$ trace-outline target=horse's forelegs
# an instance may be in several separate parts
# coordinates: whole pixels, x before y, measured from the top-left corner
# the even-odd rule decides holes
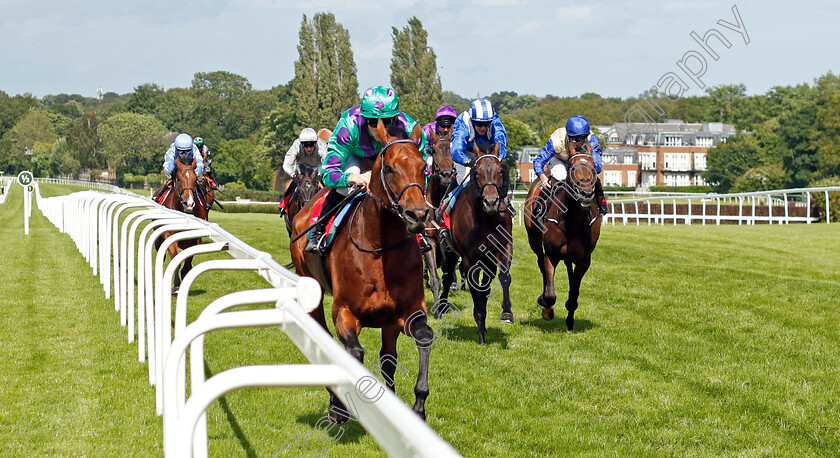
[[[433,249],[424,254],[425,262],[429,278],[429,285],[433,295],[436,305],[440,299],[441,287],[441,280],[439,274],[438,276],[436,258],[437,246],[436,242],[432,241]]]
[[[171,293],[173,295],[177,294],[179,290],[181,281],[181,274],[177,268],[174,275],[174,284]],[[167,249],[167,253],[169,254],[170,258],[170,262],[177,256],[178,252],[177,244],[174,243],[169,245]]]
[[[398,365],[397,344],[397,339],[401,330],[399,326],[395,325],[382,329],[382,344],[379,362],[381,374],[387,386],[391,391],[395,391],[395,372]]]
[[[505,254],[499,257],[500,264],[498,277],[503,291],[502,312],[500,316],[500,321],[510,323],[514,323],[514,317],[512,313],[512,305],[510,297],[510,290],[511,278],[510,269],[513,253],[512,246],[509,242],[505,248]]]
[[[415,404],[413,409],[422,419],[426,420],[425,407],[425,402],[429,394],[428,373],[431,346],[434,342],[434,334],[427,322],[425,313],[409,322],[410,324],[409,335],[414,338],[419,352],[419,366],[417,380],[415,387]]]
[[[360,328],[360,323],[350,311],[346,308],[341,308],[338,313],[334,315],[335,319],[335,327],[336,333],[339,339],[344,345],[347,351],[361,363],[364,364],[364,351],[358,339],[358,335]],[[337,425],[348,421],[350,417],[345,407],[338,397],[331,393],[331,402],[329,416]],[[333,307],[339,307],[335,303]]]
[[[444,254],[442,268],[443,272],[442,279],[442,286],[440,295],[437,299],[433,311],[434,316],[439,319],[445,313],[449,310],[449,305],[448,298],[454,275],[455,268],[458,258],[452,253]]]
[[[495,276],[495,272],[489,272],[483,269],[484,264],[480,263],[471,268],[467,266],[467,280],[473,301],[473,315],[478,328],[479,342],[481,345],[485,345],[486,324],[485,326],[486,314],[486,307],[488,295],[489,294],[492,280]]]
[[[555,286],[554,287],[555,264],[547,254],[543,254],[538,260],[538,264],[543,277],[544,292],[537,299],[538,304],[543,307],[542,315],[545,320],[552,320],[554,317],[554,311],[553,307],[556,301]]]
[[[578,306],[578,300],[580,289],[580,285],[583,278],[590,265],[591,258],[589,257],[580,262],[573,268],[571,261],[566,261],[567,271],[568,271],[570,287],[569,288],[569,295],[565,305],[568,312],[566,322],[568,330],[572,332],[574,325],[574,313]]]

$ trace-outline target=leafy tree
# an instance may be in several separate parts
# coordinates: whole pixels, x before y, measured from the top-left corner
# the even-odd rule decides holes
[[[127,172],[137,175],[143,175],[160,169],[167,146],[164,140],[166,130],[160,121],[153,116],[133,113],[120,113],[109,118],[101,124],[100,133],[102,144],[102,150],[107,159],[108,168],[116,172],[118,177]]]
[[[400,109],[418,120],[429,122],[434,119],[435,112],[443,103],[443,97],[440,79],[437,69],[435,52],[427,45],[427,33],[418,17],[413,17],[408,20],[408,25],[401,30],[392,26],[392,36],[393,44],[391,64],[391,84],[399,96],[400,102]]]
[[[12,129],[7,132],[4,136],[8,150],[0,159],[3,163],[3,168],[7,171],[13,170],[18,171],[29,167],[31,163],[31,157],[35,144],[39,142],[51,144],[57,137],[49,116],[44,109],[35,109],[30,111],[19,120]]]
[[[443,91],[443,104],[451,106],[455,109],[457,113],[460,113],[467,110],[471,101],[451,91]]]
[[[299,58],[295,63],[295,78],[290,82],[292,95],[297,109],[296,116],[300,127],[311,127],[317,129],[321,127],[333,128],[341,114],[347,109],[359,103],[358,86],[355,64],[347,30],[340,24],[336,22],[333,13],[317,13],[310,22],[304,14],[299,35],[300,39],[298,47]]]
[[[101,119],[94,113],[87,113],[80,119],[76,121],[70,130],[67,140],[70,155],[79,165],[78,170],[72,171],[75,172],[83,168],[102,168],[106,166],[105,158],[101,153],[101,141],[99,135],[99,127],[101,123]]]
[[[297,121],[295,108],[287,104],[279,104],[264,118],[262,127],[260,131],[260,147],[264,155],[267,156],[268,162],[272,168],[276,169],[282,164],[287,150],[298,137],[300,131],[296,129]]]
[[[268,190],[274,175],[274,171],[270,166],[266,157],[260,155],[252,143],[244,139],[224,140],[220,142],[214,156],[213,169],[221,184],[232,182],[238,182],[248,188]]]
[[[817,130],[820,134],[817,140],[818,150],[818,168],[821,175],[825,177],[832,176],[840,176],[840,94],[836,94],[827,105],[819,109],[817,115]]]
[[[163,101],[165,97],[165,93],[162,87],[153,83],[147,83],[135,87],[133,93],[129,95],[127,106],[127,111],[139,114],[155,114],[159,106]]]

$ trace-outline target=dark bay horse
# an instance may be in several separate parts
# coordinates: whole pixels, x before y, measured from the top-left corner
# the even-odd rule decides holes
[[[490,291],[490,286],[496,275],[497,270],[503,294],[501,321],[513,322],[509,289],[511,278],[509,271],[513,253],[512,216],[505,199],[509,188],[509,173],[507,164],[503,164],[494,153],[494,145],[482,149],[470,172],[470,180],[457,200],[451,214],[451,237],[455,250],[460,255],[473,301],[473,315],[477,325],[480,344],[485,344],[485,328],[486,307]],[[453,279],[458,256],[448,255],[444,258],[443,273],[443,289],[439,306],[434,312],[439,318],[451,305],[448,301],[449,290]]]
[[[314,198],[315,194],[321,189],[321,183],[320,172],[318,168],[305,163],[299,163],[297,167],[297,172],[293,181],[297,185],[284,211],[284,218],[287,229],[291,237],[292,229],[292,222],[294,218],[301,209]],[[290,186],[292,181],[290,181],[286,187]]]
[[[432,148],[432,159],[431,176],[426,186],[425,195],[429,203],[435,208],[439,207],[448,190],[450,185],[455,177],[454,161],[450,152],[450,138],[440,136],[432,130],[430,140]],[[424,254],[426,262],[426,275],[428,275],[430,289],[432,290],[436,305],[440,297],[441,282],[436,268],[442,264],[444,253],[437,236],[437,230],[433,228],[427,228],[426,232],[433,247],[431,251]]]
[[[174,176],[173,188],[162,203],[164,207],[190,214],[198,218],[208,220],[208,212],[202,204],[198,197],[198,178],[195,171],[196,163],[194,158],[190,164],[182,164],[179,157],[175,160],[176,168]],[[192,256],[185,260],[180,272],[176,272],[172,294],[177,294],[182,279],[192,267]],[[194,239],[190,240],[183,240],[168,247],[168,254],[172,260],[178,253],[178,249],[184,249],[198,244],[199,240]],[[174,232],[166,232],[163,239],[168,238]],[[162,242],[159,238],[156,242],[156,248],[160,247]],[[212,198],[212,195],[207,197]]]
[[[425,229],[430,213],[423,192],[426,165],[417,146],[421,133],[419,125],[408,140],[394,122],[388,131],[380,121],[375,130],[384,145],[373,163],[368,192],[354,210],[348,213],[325,256],[305,252],[306,237],[301,237],[290,245],[292,259],[299,274],[314,277],[324,289],[333,295],[332,315],[337,335],[349,353],[363,363],[364,351],[358,339],[361,328],[382,328],[381,369],[387,385],[393,391],[397,357],[397,340],[400,332],[414,338],[419,350],[419,368],[415,390],[416,401],[413,410],[425,420],[425,401],[429,393],[428,370],[433,331],[427,323],[420,250],[414,235]],[[293,222],[293,237],[308,227],[316,199],[299,212]],[[343,408],[337,396],[331,395],[330,417],[338,423],[348,420],[339,408]],[[322,303],[311,315],[326,328]]]
[[[554,281],[556,265],[562,260],[566,266],[569,284],[568,298],[565,304],[567,311],[566,325],[570,332],[574,326],[574,313],[577,308],[581,282],[591,263],[591,255],[599,239],[601,219],[594,197],[596,174],[593,160],[588,149],[570,152],[570,169],[565,181],[559,182],[552,180],[551,189],[545,189],[537,179],[530,188],[524,211],[524,220],[530,246],[537,256],[537,261],[543,277],[544,290],[536,301],[542,308],[542,317],[547,320],[553,319],[556,299]],[[537,215],[534,209],[535,196],[541,187],[543,193],[549,193],[544,208]]]

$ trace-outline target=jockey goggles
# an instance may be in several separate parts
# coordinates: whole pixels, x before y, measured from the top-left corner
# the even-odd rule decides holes
[[[487,127],[490,125],[491,121],[473,121],[473,125],[476,127]]]
[[[381,119],[383,123],[384,127],[389,125],[394,121],[395,117],[389,117],[387,118],[366,118],[365,117],[367,126],[372,127],[370,128],[375,128],[378,124],[379,119]]]
[[[301,142],[302,146],[306,148],[310,148],[315,146],[317,142],[313,141],[308,141],[306,142]]]
[[[569,137],[572,142],[583,142],[587,139],[587,135],[580,135],[578,136],[571,136]]]

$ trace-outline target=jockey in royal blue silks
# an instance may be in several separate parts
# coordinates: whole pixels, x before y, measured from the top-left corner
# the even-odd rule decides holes
[[[587,140],[589,142],[596,173],[600,173],[602,169],[602,153],[600,144],[595,134],[591,131],[588,120],[582,116],[574,116],[568,119],[565,127],[559,128],[552,133],[548,141],[534,161],[534,171],[546,189],[550,187],[549,175],[559,182],[563,181],[567,178],[570,156],[570,148],[581,147]],[[595,185],[595,196],[602,214],[607,213],[607,205],[599,178]],[[544,200],[539,198],[535,203],[535,214],[541,214],[544,208]]]
[[[433,132],[441,138],[450,138],[452,131],[453,125],[457,116],[455,109],[450,106],[442,106],[436,111],[436,120],[423,126],[423,130],[427,137],[427,138],[431,139]],[[431,167],[433,159],[431,154],[432,146],[430,142],[426,150],[427,159],[427,164]]]
[[[199,177],[203,176],[204,164],[202,156],[199,152],[198,147],[194,144],[191,136],[187,134],[183,133],[176,137],[175,141],[171,144],[165,154],[165,158],[163,166],[163,171],[167,179],[171,179],[176,167],[175,161],[177,155],[183,164],[190,164],[194,158],[196,162],[195,174]]]
[[[473,101],[469,109],[457,117],[453,128],[450,152],[455,163],[455,168],[457,175],[451,186],[451,191],[442,203],[443,210],[438,212],[438,222],[443,223],[442,213],[449,213],[469,178],[469,171],[476,159],[477,145],[491,144],[496,143],[495,152],[500,159],[504,159],[507,154],[507,133],[499,115],[495,112],[490,101],[482,98]],[[446,228],[442,226],[441,235],[446,236]]]
[[[327,145],[327,152],[321,167],[322,183],[331,189],[323,203],[321,214],[323,215],[339,204],[350,191],[350,186],[357,185],[368,187],[371,176],[371,171],[361,172],[361,163],[355,158],[360,157],[375,159],[384,145],[375,130],[380,118],[386,127],[395,123],[410,136],[418,122],[399,110],[399,100],[393,88],[380,86],[366,89],[360,104],[345,111],[339,119]],[[325,232],[327,218],[321,218],[311,231],[310,238],[305,250],[317,254],[323,254],[329,239]],[[422,251],[429,251],[432,247],[425,234],[418,234],[418,240]],[[423,132],[418,147],[425,161],[426,146],[429,140]]]

